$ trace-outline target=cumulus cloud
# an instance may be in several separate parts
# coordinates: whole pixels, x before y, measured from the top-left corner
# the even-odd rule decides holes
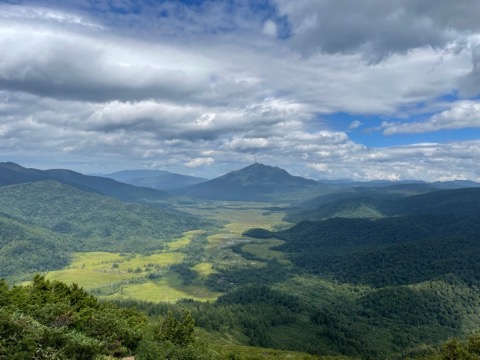
[[[189,98],[192,94],[207,90],[214,70],[198,56],[186,50],[179,50],[169,46],[154,46],[140,42],[131,43],[110,37],[92,35],[54,29],[46,29],[28,26],[18,23],[0,25],[0,50],[3,55],[0,61],[0,87],[7,90],[27,92],[38,95],[59,98],[102,102],[117,99],[122,101],[147,99],[153,97],[171,99]]]
[[[480,102],[476,101],[460,101],[453,104],[451,108],[434,115],[426,121],[420,122],[404,122],[400,123],[394,122],[383,122],[382,125],[384,135],[390,135],[402,133],[418,133],[431,132],[448,129],[476,128],[480,127]]]
[[[262,29],[263,33],[269,36],[276,37],[277,35],[277,25],[271,20],[267,20],[264,24]]]
[[[472,68],[470,72],[464,76],[459,79],[459,87],[461,91],[464,95],[470,96],[474,96],[480,94],[480,36],[477,36],[474,40],[474,44],[471,45],[472,61]]]
[[[429,0],[420,2],[413,0],[395,0],[391,1],[373,0],[360,2],[353,0],[301,0],[295,1],[277,0],[282,14],[287,15],[292,24],[293,31],[292,42],[303,52],[310,53],[317,51],[329,53],[349,53],[360,51],[367,57],[378,60],[397,52],[404,53],[412,49],[424,47],[443,48],[449,43],[480,29],[477,19],[480,9],[480,4],[474,0],[451,1],[447,0]]]
[[[356,121],[351,122],[349,126],[349,130],[350,128],[351,130],[359,128],[362,124],[362,122],[358,120],[354,120]]]
[[[0,7],[0,150],[5,160],[32,159],[29,154],[38,154],[37,160],[24,165],[35,167],[48,163],[71,164],[75,168],[112,166],[111,171],[125,168],[158,167],[180,172],[187,168],[198,175],[212,177],[248,164],[255,160],[283,167],[299,175],[312,174],[329,178],[384,179],[467,177],[479,178],[470,159],[476,156],[475,143],[415,144],[393,148],[369,146],[351,141],[344,122],[337,126],[334,115],[339,113],[362,119],[350,123],[349,130],[370,126],[367,118],[389,118],[380,127],[386,135],[478,126],[478,100],[467,98],[478,90],[480,30],[477,23],[478,3],[470,0],[455,1],[371,0],[365,2],[324,0],[266,1],[260,7],[256,1],[206,1],[189,4],[176,1],[148,2],[128,0],[116,1],[25,1],[20,6],[4,5]],[[458,91],[461,98],[449,103],[439,98]],[[422,113],[433,113],[428,120],[418,121],[416,115]]]
[[[210,157],[206,157],[208,158],[197,158],[193,159],[185,164],[185,166],[192,168],[196,168],[196,167],[212,165],[214,163],[214,159]]]

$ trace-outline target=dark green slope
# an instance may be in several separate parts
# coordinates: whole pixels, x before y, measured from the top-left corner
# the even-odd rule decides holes
[[[182,212],[149,207],[141,205],[122,202],[102,195],[80,190],[73,187],[52,181],[45,181],[0,187],[0,206],[2,213],[24,223],[46,228],[55,232],[74,236],[83,242],[90,243],[89,248],[93,247],[98,249],[109,250],[111,246],[126,248],[131,250],[139,246],[138,250],[146,248],[160,248],[163,242],[188,230],[193,229],[205,224],[195,217]]]
[[[103,177],[84,175],[74,171],[61,169],[41,170],[26,168],[14,163],[8,162],[4,163],[0,163],[0,186],[49,180],[53,180],[85,190],[93,191],[125,201],[154,201],[164,199],[168,196],[165,192],[149,188],[143,188],[134,186]]]
[[[480,267],[476,264],[480,251],[480,223],[478,219],[479,214],[464,215],[460,214],[450,215],[424,215],[384,218],[376,220],[335,218],[323,221],[304,221],[284,231],[272,234],[287,242],[278,249],[291,253],[291,257],[295,264],[307,271],[343,281],[376,286],[407,284],[444,277],[449,274],[457,276],[467,282],[480,284]],[[246,233],[255,235],[255,231]]]
[[[364,358],[407,358],[416,354],[427,354],[437,344],[453,336],[463,337],[480,330],[480,237],[480,212],[473,206],[462,209],[461,205],[468,197],[474,202],[469,191],[455,191],[441,201],[436,194],[427,194],[419,199],[428,200],[430,195],[437,200],[436,204],[411,209],[411,215],[368,219],[336,218],[320,221],[304,221],[286,230],[277,232],[253,229],[245,234],[263,239],[273,235],[286,243],[273,249],[285,251],[293,265],[287,277],[281,269],[275,269],[273,276],[265,280],[264,274],[270,274],[272,269],[282,265],[270,263],[252,283],[259,283],[281,292],[280,295],[291,294],[297,298],[290,302],[288,314],[281,313],[282,301],[264,300],[288,321],[288,326],[265,320],[270,343],[295,347],[291,336],[284,336],[291,331],[307,341],[313,352],[323,353],[328,350]],[[237,287],[234,294],[238,294],[235,299],[230,298],[230,304],[242,304],[246,298],[244,292],[248,290],[244,276],[247,271],[229,270],[216,275]],[[255,295],[251,303],[261,302],[267,292]],[[435,208],[439,214],[414,214]],[[309,340],[312,333],[317,340]]]
[[[70,253],[75,247],[75,243],[72,239],[60,236],[46,229],[31,226],[27,226],[11,219],[0,217],[0,278],[6,278],[21,274],[46,271],[52,269],[59,268],[67,265],[70,259]]]
[[[0,216],[4,219],[0,224],[0,231],[4,231],[0,253],[4,256],[14,253],[21,247],[24,255],[28,246],[38,254],[51,251],[53,257],[65,258],[65,252],[80,251],[149,252],[163,248],[164,243],[180,235],[185,231],[209,226],[209,223],[182,212],[167,210],[119,201],[103,195],[85,191],[53,181],[45,181],[0,187]],[[65,261],[55,262],[56,258],[51,261],[52,266],[42,265],[49,257],[41,259],[32,254],[33,259],[30,265],[23,265],[18,268],[17,275],[29,269],[36,270],[57,268],[64,265]],[[29,260],[23,255],[18,255],[20,259]],[[7,230],[13,226],[16,230]],[[68,244],[68,248],[61,245]],[[8,274],[15,274],[11,270]]]
[[[291,210],[286,219],[292,222],[298,222],[304,220],[319,220],[337,217],[350,218],[375,218],[395,216],[460,213],[467,214],[480,212],[480,188],[464,188],[466,189],[438,190],[412,195],[405,193],[382,189],[365,189],[332,194],[313,199],[303,204],[301,208]]]
[[[327,186],[325,186],[315,181],[296,176],[292,176],[285,170],[275,167],[256,163],[240,170],[231,172],[217,178],[192,186],[177,191],[178,194],[194,196],[203,199],[219,200],[258,201],[264,201],[281,200],[284,195],[294,194],[311,191],[319,191]]]

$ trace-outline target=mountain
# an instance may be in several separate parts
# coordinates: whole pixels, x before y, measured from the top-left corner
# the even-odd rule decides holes
[[[74,243],[73,239],[66,239],[60,235],[46,229],[31,225],[23,224],[4,215],[0,215],[0,263],[2,264],[0,268],[0,278],[2,278],[30,273],[47,271],[51,269],[60,268],[67,265],[70,260],[70,250]]]
[[[411,284],[429,280],[442,279],[452,275],[470,284],[480,284],[480,266],[477,261],[480,253],[480,242],[477,235],[480,231],[479,210],[468,213],[455,213],[453,209],[451,213],[423,214],[388,217],[380,219],[359,219],[337,218],[320,221],[303,221],[287,230],[269,234],[287,242],[275,249],[291,253],[289,258],[298,266],[312,273],[328,278],[333,278],[345,282],[379,287]],[[268,232],[255,229],[244,234],[254,237],[267,237]]]
[[[98,175],[135,186],[153,188],[159,190],[168,190],[177,189],[201,183],[207,181],[208,179],[173,173],[161,170],[126,170],[110,174],[98,174]]]
[[[479,331],[480,309],[479,293],[480,279],[480,243],[478,235],[480,231],[480,188],[437,191],[399,198],[377,199],[377,211],[382,211],[380,219],[338,217],[315,221],[305,220],[283,231],[271,232],[264,229],[251,229],[243,234],[257,239],[252,242],[266,242],[280,244],[270,249],[281,252],[292,263],[297,275],[285,280],[280,269],[273,269],[271,262],[256,278],[257,284],[267,283],[264,279],[270,274],[276,274],[269,282],[276,291],[283,289],[316,309],[312,312],[318,337],[341,345],[341,353],[364,358],[380,359],[391,358],[411,358],[407,354],[420,356],[428,354],[425,343],[433,347],[452,337],[462,338]],[[226,283],[238,284],[245,277],[245,273],[234,277],[225,272],[219,274]],[[341,208],[343,199],[327,204],[332,208]],[[245,289],[238,289],[237,303],[245,298]],[[247,251],[252,247],[245,244],[240,250]],[[252,302],[262,298],[260,293]],[[335,296],[328,299],[328,292]],[[397,353],[388,357],[387,352]],[[309,334],[304,332],[305,340]],[[368,354],[362,352],[368,348]]]
[[[275,167],[256,163],[242,169],[228,173],[217,178],[176,191],[177,194],[188,195],[203,199],[218,200],[253,201],[263,201],[286,200],[285,196],[302,198],[304,193],[309,193],[313,191],[320,191],[326,187],[318,182],[300,177],[291,175],[285,170]]]
[[[475,213],[480,212],[480,188],[468,188],[448,190],[440,190],[433,188],[427,184],[395,185],[387,188],[375,189],[358,189],[330,194],[312,199],[302,204],[298,208],[290,209],[286,219],[291,222],[299,222],[303,220],[320,220],[337,217],[348,218],[377,218],[393,216],[416,215],[447,214],[453,213],[458,214]]]
[[[177,211],[151,207],[139,204],[123,202],[104,195],[83,190],[54,181],[48,180],[0,187],[0,263],[4,264],[13,258],[18,262],[18,266],[0,267],[0,277],[14,274],[18,275],[27,270],[40,270],[57,268],[64,265],[72,251],[94,251],[146,253],[162,249],[165,243],[187,231],[208,226],[210,223],[192,215]],[[53,259],[48,267],[49,258]],[[50,255],[41,257],[37,254]]]
[[[334,185],[339,188],[349,188],[353,187],[372,188],[389,187],[393,186],[416,185],[427,185],[439,189],[455,189],[471,187],[479,187],[480,183],[468,180],[437,181],[430,183],[418,180],[401,180],[397,181],[385,180],[358,181],[347,179],[335,179],[337,180],[320,179],[319,182],[326,184]]]
[[[169,196],[167,193],[149,188],[137,187],[110,179],[97,176],[90,176],[69,170],[61,169],[41,170],[30,168],[26,168],[14,163],[8,162],[0,163],[0,186],[49,180],[53,180],[76,187],[76,188],[96,192],[125,201],[154,201],[164,199]]]

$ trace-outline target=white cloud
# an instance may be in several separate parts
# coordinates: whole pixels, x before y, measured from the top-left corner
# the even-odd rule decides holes
[[[365,57],[375,60],[383,59],[394,53],[405,53],[413,49],[425,47],[443,48],[450,43],[479,30],[480,26],[476,20],[480,7],[476,0],[428,0],[424,1],[398,0],[393,1],[373,0],[366,2],[360,2],[353,0],[276,0],[282,14],[287,16],[291,22],[293,34],[292,43],[303,52],[310,53],[317,51],[331,53],[346,53],[361,52]]]
[[[264,34],[269,36],[276,37],[277,35],[277,27],[274,21],[270,20],[267,20],[264,24],[262,30]]]
[[[27,153],[36,153],[44,159],[60,158],[73,164],[110,164],[115,167],[164,166],[180,172],[186,166],[204,176],[218,175],[252,162],[254,155],[260,161],[284,167],[298,174],[316,170],[331,178],[415,178],[431,179],[461,176],[480,177],[472,165],[478,143],[421,144],[392,148],[369,147],[352,141],[328,116],[337,112],[400,119],[385,121],[382,128],[385,134],[422,132],[478,126],[478,101],[463,100],[450,104],[436,100],[457,90],[476,92],[479,30],[476,17],[454,5],[462,3],[476,9],[478,3],[467,0],[456,2],[438,0],[434,9],[430,0],[422,3],[406,0],[388,2],[374,0],[359,7],[358,2],[322,0],[279,1],[280,14],[256,14],[243,2],[235,2],[236,11],[230,11],[218,2],[203,2],[195,8],[176,2],[163,2],[154,6],[134,1],[122,1],[122,11],[111,12],[109,2],[68,2],[68,8],[52,0],[42,0],[43,6],[0,6],[0,154],[21,160]],[[423,123],[415,119],[421,111],[437,113]],[[362,118],[350,123],[350,130],[370,124]],[[285,38],[282,21],[291,24],[292,38]],[[365,62],[367,52],[373,52],[374,63]],[[352,21],[343,21],[343,17],[352,15]],[[160,11],[170,14],[159,19]],[[465,17],[449,17],[461,13]]]
[[[451,108],[434,115],[426,121],[420,122],[413,121],[400,123],[396,122],[382,122],[383,133],[386,135],[391,135],[401,133],[418,133],[431,132],[448,129],[476,128],[480,127],[480,102],[476,101],[459,101],[452,104]]]
[[[350,128],[351,130],[359,128],[362,124],[362,122],[358,120],[354,120],[356,121],[351,122],[349,126],[349,130]]]
[[[197,158],[193,159],[184,165],[190,168],[194,168],[204,166],[208,166],[213,164],[214,163],[214,159],[210,157],[206,157],[208,158]]]
[[[310,163],[312,164],[308,164],[307,167],[319,172],[327,172],[329,169],[330,168],[329,165],[322,163]]]
[[[227,144],[227,147],[232,149],[239,150],[252,150],[256,149],[265,148],[269,145],[269,141],[267,139],[263,138],[235,138]]]

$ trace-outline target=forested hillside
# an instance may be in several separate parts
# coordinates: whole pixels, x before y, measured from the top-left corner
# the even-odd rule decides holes
[[[337,217],[350,218],[375,218],[397,216],[443,214],[457,214],[480,213],[480,188],[472,188],[445,190],[438,190],[430,189],[425,185],[416,185],[412,187],[399,189],[395,187],[376,189],[352,189],[334,193],[312,199],[302,204],[297,208],[291,209],[286,219],[292,222],[299,222],[303,220],[320,220]]]
[[[328,186],[319,183],[313,180],[291,175],[283,169],[266,165],[256,163],[242,169],[228,173],[217,178],[179,190],[174,193],[192,196],[203,199],[220,200],[253,201],[276,201],[280,202],[291,201],[297,202],[301,200],[306,196],[311,196],[328,191]]]
[[[252,348],[226,344],[223,346],[208,342],[208,336],[196,333],[194,321],[189,312],[174,313],[168,312],[162,316],[148,316],[136,309],[129,307],[120,307],[110,302],[100,302],[75,285],[69,286],[57,281],[51,282],[36,274],[31,285],[11,288],[4,281],[0,279],[0,359],[35,359],[78,360],[109,359],[134,355],[136,360],[186,360],[225,360],[229,359],[252,360],[261,358],[268,359],[312,360],[319,358],[304,354]]]
[[[25,168],[17,164],[9,162],[0,163],[0,186],[42,181],[50,180],[55,181],[75,187],[83,190],[92,191],[116,198],[125,201],[156,201],[168,197],[167,193],[155,189],[138,187],[123,183],[107,178],[96,176],[89,176],[69,170],[63,169],[40,170],[31,168]]]
[[[297,311],[307,312],[309,320],[316,325],[303,336],[317,329],[318,338],[329,339],[327,343],[316,341],[317,346],[336,350],[348,355],[378,358],[410,356],[433,352],[433,348],[421,346],[428,343],[432,346],[453,336],[466,336],[480,330],[480,268],[477,261],[480,256],[479,189],[459,189],[408,196],[388,193],[383,198],[377,191],[369,200],[370,210],[374,205],[378,215],[363,219],[359,214],[345,214],[345,203],[358,205],[363,198],[346,195],[327,204],[329,209],[342,209],[342,213],[336,212],[324,213],[326,220],[301,222],[283,231],[273,232],[262,229],[252,229],[244,233],[262,241],[274,237],[285,241],[272,249],[284,252],[295,266],[290,270],[278,263],[270,263],[257,281],[285,294],[295,294]],[[229,283],[242,284],[242,270],[232,270],[221,274]],[[298,333],[312,325],[307,321],[296,325]],[[324,207],[305,214],[318,213]],[[241,304],[244,296],[235,300]],[[303,317],[293,316],[297,321]],[[288,337],[282,343],[289,343]],[[269,334],[277,333],[273,329]]]
[[[2,339],[13,339],[2,344],[0,355],[18,352],[21,358],[36,352],[45,358],[74,359],[79,348],[89,360],[99,355],[112,356],[136,355],[136,359],[230,359],[344,357],[380,359],[429,356],[433,358],[445,356],[446,351],[475,354],[474,337],[467,343],[451,341],[442,349],[442,344],[452,337],[464,339],[480,329],[480,254],[479,189],[432,190],[422,184],[376,189],[353,189],[316,198],[296,208],[270,203],[228,201],[172,201],[171,205],[191,212],[164,209],[153,203],[145,205],[123,202],[101,194],[49,180],[0,186],[0,276],[13,281],[29,280],[34,272],[81,281],[92,294],[117,303],[101,303],[75,285],[69,286],[37,276],[32,285],[22,288],[1,286],[0,299],[4,304],[0,314]],[[176,343],[171,336],[184,336],[182,325],[191,328],[192,320],[196,325],[199,340]],[[301,220],[290,226],[281,220],[287,210]],[[261,180],[249,173],[240,172],[244,184]],[[164,321],[180,333],[163,334]],[[160,296],[172,292],[166,299],[175,303],[157,303]],[[322,220],[302,220],[313,214]],[[288,181],[298,181],[282,172]],[[126,318],[117,322],[108,317]],[[261,170],[278,172],[261,166]]]
[[[96,193],[84,191],[54,181],[45,181],[0,187],[0,220],[3,224],[0,229],[1,241],[0,254],[3,265],[0,269],[0,276],[20,275],[26,271],[42,271],[56,269],[66,264],[71,253],[75,251],[97,251],[146,253],[163,249],[166,243],[186,231],[211,226],[212,222],[181,212],[122,202]]]

